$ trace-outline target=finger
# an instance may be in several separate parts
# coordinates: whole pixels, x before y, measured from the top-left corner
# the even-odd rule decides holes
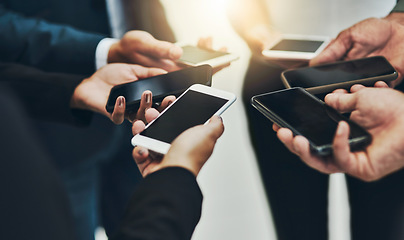
[[[132,61],[142,65],[142,66],[149,67],[153,67],[163,69],[167,71],[173,71],[181,69],[181,67],[177,63],[172,60],[160,58],[154,58],[147,55],[140,54],[138,53],[134,53],[132,57],[133,57]]]
[[[296,136],[293,141],[293,146],[294,150],[296,153],[302,160],[304,162],[309,166],[321,172],[329,174],[331,173],[338,172],[333,164],[328,161],[311,153],[309,141],[304,137],[302,136]]]
[[[366,87],[360,84],[356,84],[352,86],[350,90],[351,93],[354,93],[359,91],[365,88],[366,88]]]
[[[126,102],[124,97],[123,96],[119,96],[116,101],[115,105],[114,110],[111,116],[111,119],[114,123],[119,125],[120,124],[124,121],[125,115],[125,108]]]
[[[167,107],[173,103],[176,99],[176,97],[172,95],[165,97],[158,108],[159,113],[160,112],[162,111]]]
[[[345,30],[338,35],[336,39],[331,41],[329,45],[316,57],[314,58],[310,61],[310,65],[317,65],[323,63],[332,62],[343,59],[344,57],[348,52],[351,48],[353,44],[351,36],[349,30]]]
[[[135,135],[141,132],[145,129],[145,123],[143,121],[139,120],[135,121],[132,125],[132,131],[133,135]]]
[[[386,82],[382,81],[377,81],[374,86],[374,87],[379,88],[389,88],[389,86]]]
[[[276,124],[274,123],[272,126],[272,127],[275,132],[279,131],[280,127]]]
[[[148,158],[149,153],[147,148],[142,147],[140,146],[136,146],[133,150],[133,154],[132,154],[134,159],[137,165],[138,164],[142,164],[146,162]]]
[[[349,166],[350,158],[351,154],[349,144],[349,126],[345,121],[341,121],[338,125],[335,137],[333,141],[333,153],[336,164],[340,167],[341,170],[346,172],[348,170]]]
[[[146,78],[158,75],[166,74],[167,72],[166,70],[158,68],[151,68],[145,67],[138,65],[129,65],[134,73],[138,78]]]
[[[222,118],[219,116],[213,116],[209,121],[204,127],[206,132],[216,141],[223,133],[224,131],[224,127]]]
[[[139,119],[144,121],[145,123],[146,121],[145,116],[146,110],[152,107],[152,92],[148,90],[144,91],[141,97],[141,100],[139,108],[136,115],[136,119]]]
[[[181,47],[175,45],[175,44],[165,41],[161,41],[156,39],[151,35],[149,33],[149,35],[142,38],[141,48],[139,48],[139,52],[140,52],[153,58],[161,58],[175,60],[179,59],[181,57],[183,52]]]
[[[334,93],[330,93],[325,96],[325,101],[328,105],[341,112],[350,112],[354,110],[357,102],[357,99],[356,94],[346,94]]]
[[[277,132],[277,136],[280,141],[288,148],[288,150],[295,154],[298,154],[294,151],[293,144],[293,138],[294,138],[293,134],[291,130],[286,128],[280,128]]]
[[[349,92],[345,89],[337,89],[332,92],[333,93],[347,93]]]
[[[148,109],[147,109],[145,113],[145,117],[146,123],[150,123],[152,121],[156,118],[157,118],[160,113],[154,108],[150,108]]]

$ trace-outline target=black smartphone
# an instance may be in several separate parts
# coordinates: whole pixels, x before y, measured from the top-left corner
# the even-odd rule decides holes
[[[361,84],[367,86],[373,86],[375,82],[382,80],[388,82],[396,79],[398,75],[396,70],[392,66],[383,56],[376,56],[374,57],[370,57],[347,61],[343,61],[310,67],[299,68],[285,71],[281,74],[283,82],[286,88],[301,87],[314,94],[322,94],[331,92],[334,90],[339,88],[348,89],[355,84]]]
[[[118,85],[112,88],[106,105],[106,109],[109,113],[113,112],[116,100],[120,96],[124,96],[126,100],[126,111],[136,111],[139,107],[142,94],[145,90],[150,90],[153,94],[153,102],[159,102],[169,95],[173,95],[178,96],[192,85],[195,84],[201,84],[211,86],[212,74],[212,67],[208,65],[200,65],[202,66],[191,67],[161,75],[143,79],[128,83]]]
[[[251,104],[266,117],[279,126],[291,129],[294,135],[301,135],[307,138],[310,144],[311,149],[315,154],[324,156],[332,154],[332,144],[339,121],[346,121],[350,127],[350,132],[349,143],[352,151],[358,150],[368,145],[371,141],[371,135],[364,129],[357,124],[341,114],[302,88],[292,88],[255,96],[251,100]]]

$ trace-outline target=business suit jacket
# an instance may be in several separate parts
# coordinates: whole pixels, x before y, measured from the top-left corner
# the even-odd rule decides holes
[[[0,111],[3,115],[0,119],[0,148],[2,163],[0,170],[0,187],[2,194],[0,201],[0,234],[2,239],[65,240],[76,239],[75,230],[67,197],[59,176],[52,165],[51,159],[39,142],[24,110],[24,106],[42,105],[49,102],[38,91],[28,97],[22,98],[28,90],[11,86],[19,79],[14,79],[14,75],[18,74],[25,68],[20,66],[9,66],[1,65],[0,79],[7,79],[14,83],[5,88],[4,81],[0,81]],[[111,239],[122,240],[128,239],[145,240],[151,239],[180,240],[190,239],[193,231],[200,218],[202,200],[202,196],[194,175],[189,171],[182,168],[175,167],[163,169],[148,176],[144,180],[136,190],[128,206],[125,216],[120,225],[119,229]],[[69,107],[65,103],[69,101],[70,87],[79,82],[75,77],[51,75],[49,79],[61,80],[65,83],[56,88],[51,81],[47,81],[45,73],[32,71],[31,76],[38,80],[43,77],[44,81],[34,81],[30,87],[44,87],[55,88],[62,93],[53,103],[54,115],[53,120],[60,120],[65,121],[64,117],[71,112]],[[31,112],[38,117],[50,117],[49,110]]]
[[[95,71],[95,49],[101,39],[110,35],[107,10],[105,0],[72,0],[68,1],[52,0],[0,0],[0,28],[2,32],[0,36],[0,61],[21,63],[39,68],[46,71],[71,73],[88,75]],[[130,140],[131,136],[128,123],[124,123],[123,126],[113,126],[109,119],[95,114],[92,124],[88,127],[80,129],[74,126],[69,126],[58,123],[38,123],[37,128],[42,132],[41,139],[47,142],[48,149],[61,168],[72,167],[76,162],[91,161],[102,156],[110,156],[120,151],[130,151]],[[174,41],[174,36],[165,18],[164,10],[158,0],[114,0],[131,3],[128,9],[134,10],[127,16],[134,16],[130,29],[139,29],[148,31],[163,40]],[[120,140],[118,144],[110,139],[117,135]],[[121,146],[125,146],[125,150],[116,150]]]
[[[0,38],[0,61],[17,62],[37,67],[43,70],[84,74],[89,74],[95,71],[95,50],[100,40],[111,35],[105,0],[71,0],[67,1],[53,0],[0,0],[0,27],[2,31]],[[126,5],[124,17],[128,24],[124,28],[128,30],[146,30],[159,39],[174,42],[175,38],[167,22],[163,8],[158,0],[113,0]]]

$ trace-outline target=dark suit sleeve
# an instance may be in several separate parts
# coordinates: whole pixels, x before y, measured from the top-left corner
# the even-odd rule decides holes
[[[48,71],[65,72],[69,73],[88,74],[95,71],[95,54],[96,48],[99,42],[104,36],[81,31],[64,25],[52,24],[46,21],[33,18],[28,18],[8,10],[0,5],[0,27],[1,31],[0,40],[0,61],[7,62],[16,62],[36,67]]]
[[[52,121],[56,121],[79,125],[86,125],[91,121],[92,112],[81,110],[72,110],[70,107],[70,101],[74,91],[78,84],[82,81],[84,77],[79,75],[52,73],[44,72],[27,66],[15,64],[8,64],[0,63],[0,84],[12,90],[21,100],[30,115],[36,118]]]
[[[189,240],[200,218],[202,201],[202,195],[197,183],[194,175],[187,170],[177,167],[161,169],[160,170],[146,177],[136,191],[127,210],[118,234],[109,239],[114,240],[131,240],[135,239],[148,240],[157,240],[161,239],[168,240]]]
[[[404,1],[402,0],[401,1],[397,1],[397,3],[393,9],[392,12],[404,12]]]

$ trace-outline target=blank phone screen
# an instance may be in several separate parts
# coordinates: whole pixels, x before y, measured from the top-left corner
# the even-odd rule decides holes
[[[319,47],[324,43],[324,41],[308,40],[302,40],[286,39],[282,39],[281,41],[271,48],[269,49],[272,50],[280,51],[301,52],[312,53],[316,52]]]
[[[171,143],[176,137],[189,128],[198,125],[203,124],[208,120],[224,105],[228,102],[228,100],[215,96],[209,95],[191,90],[187,92],[158,118],[146,129],[140,134],[142,135],[168,143]]]
[[[194,84],[201,84],[210,86],[211,82],[212,68],[208,64],[195,67],[191,67],[177,71],[165,74],[143,79],[133,82],[116,86],[111,90],[107,105],[107,110],[112,112],[116,99],[120,96],[124,96],[127,104],[127,108],[134,108],[137,110],[143,92],[146,90],[152,91],[154,100],[158,100],[168,95],[181,93]]]
[[[290,127],[313,143],[318,146],[331,145],[337,128],[338,122],[342,120],[347,120],[335,110],[328,106],[323,102],[312,97],[304,90],[300,88],[295,88],[263,95],[256,97],[254,101],[258,102],[260,106],[266,110],[273,117],[288,125],[283,124],[283,127]],[[355,124],[348,122],[350,124],[351,132],[350,139],[366,136],[367,132]]]
[[[193,46],[188,45],[182,47],[183,51],[183,54],[180,59],[182,61],[188,62],[193,64],[197,64],[204,61],[223,56],[228,55],[228,53],[205,49],[200,48]]]
[[[382,57],[371,57],[373,58],[368,58],[336,63],[313,67],[302,68],[285,72],[284,76],[291,87],[299,87],[308,88],[356,80],[380,76],[390,75],[395,73],[395,69]]]

